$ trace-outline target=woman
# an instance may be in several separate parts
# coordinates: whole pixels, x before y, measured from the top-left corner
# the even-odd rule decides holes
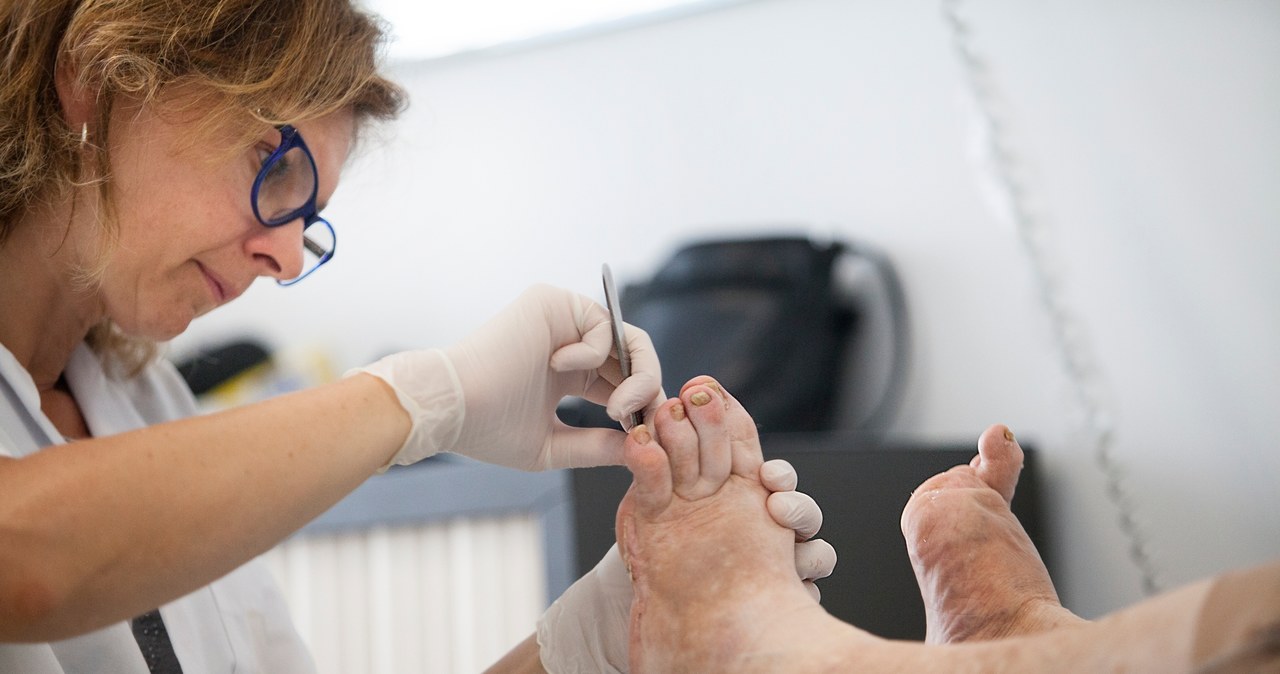
[[[477,332],[451,348],[396,354],[325,386],[214,415],[195,417],[190,393],[171,367],[154,359],[154,344],[183,332],[192,319],[234,299],[259,275],[296,283],[333,257],[333,229],[320,215],[361,130],[372,121],[390,119],[404,106],[404,93],[375,70],[380,27],[345,0],[165,2],[70,0],[4,3],[0,12],[5,77],[0,84],[0,490],[0,672],[309,671],[312,667],[269,577],[249,561],[319,514],[377,470],[446,450],[529,470],[620,462],[622,432],[565,428],[556,424],[553,406],[566,394],[606,403],[614,419],[659,404],[658,362],[646,334],[631,327],[627,334],[636,374],[620,383],[604,309],[582,296],[546,287],[533,288]],[[500,669],[605,670],[625,664],[629,583],[619,583],[616,552],[568,592]],[[794,489],[794,473],[781,466],[767,477],[780,492],[777,520],[811,536],[821,513]],[[835,562],[822,547],[796,547],[808,566],[818,550],[817,577]]]

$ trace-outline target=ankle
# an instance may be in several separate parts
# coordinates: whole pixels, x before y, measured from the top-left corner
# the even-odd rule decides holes
[[[983,631],[977,638],[985,640],[1038,634],[1060,628],[1086,624],[1087,622],[1062,606],[1056,598],[1035,597],[1025,600],[1005,619],[992,621],[992,629]]]

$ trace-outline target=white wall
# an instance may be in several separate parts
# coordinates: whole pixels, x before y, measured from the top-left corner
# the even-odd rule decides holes
[[[1071,608],[1093,616],[1140,597],[1138,578],[1082,431],[1082,422],[1018,239],[984,195],[974,156],[974,119],[938,3],[837,0],[768,0],[646,27],[499,56],[397,68],[414,99],[410,112],[352,168],[327,213],[342,239],[334,264],[293,289],[265,287],[200,323],[175,348],[248,330],[280,345],[305,343],[331,348],[344,368],[398,347],[445,344],[462,335],[533,281],[546,281],[598,295],[598,264],[609,261],[622,282],[643,276],[685,237],[771,229],[775,223],[797,223],[815,233],[863,239],[887,248],[904,276],[916,338],[913,369],[898,431],[944,441],[971,440],[991,422],[1005,422],[1044,454],[1060,591]],[[1267,0],[1079,1],[980,0],[963,6],[1004,97],[1011,135],[1069,312],[1082,331],[1117,432],[1114,452],[1162,583],[1168,586],[1220,570],[1280,557],[1280,189],[1280,5]]]

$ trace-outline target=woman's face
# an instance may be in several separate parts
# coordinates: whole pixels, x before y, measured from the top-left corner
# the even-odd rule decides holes
[[[191,142],[196,123],[137,107],[114,113],[111,129],[111,183],[120,237],[99,291],[107,316],[128,334],[159,340],[169,340],[184,331],[192,319],[238,297],[259,275],[288,280],[300,274],[303,263],[302,219],[276,227],[264,227],[253,214],[251,188],[264,158],[280,143],[280,132],[267,126],[254,146],[228,156],[227,145],[216,138]],[[349,111],[296,125],[315,159],[319,180],[316,204],[322,209],[332,195],[354,138],[354,119]]]

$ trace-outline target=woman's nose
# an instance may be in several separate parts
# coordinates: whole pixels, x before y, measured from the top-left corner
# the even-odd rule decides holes
[[[295,278],[302,273],[304,264],[303,243],[304,220],[300,217],[285,224],[272,227],[257,225],[256,231],[252,233],[246,243],[246,250],[252,257],[259,276],[268,276],[281,281]]]

